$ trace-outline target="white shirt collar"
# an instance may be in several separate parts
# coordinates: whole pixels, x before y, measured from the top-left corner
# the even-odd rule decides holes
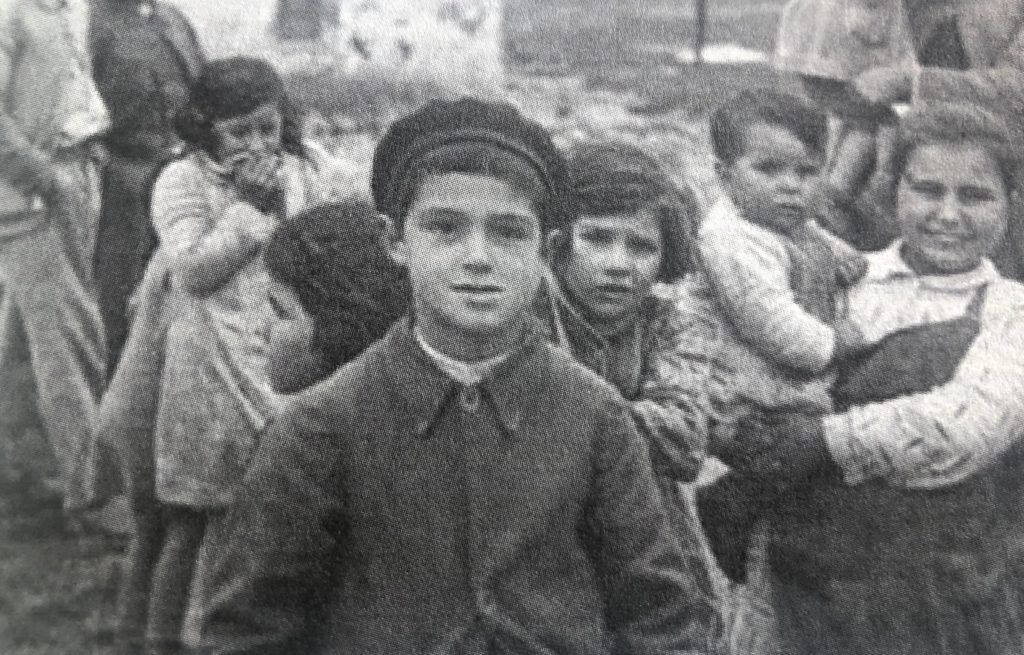
[[[966,272],[946,275],[919,275],[910,268],[901,255],[902,240],[898,240],[884,250],[870,255],[870,268],[864,280],[877,282],[900,278],[916,278],[925,286],[939,290],[957,291],[976,288],[999,280],[1001,276],[990,260],[984,258],[976,268]]]
[[[415,340],[427,355],[433,360],[440,370],[464,386],[471,386],[477,384],[498,365],[508,358],[509,353],[504,353],[495,357],[475,362],[466,362],[452,358],[429,345],[418,329],[414,327]]]

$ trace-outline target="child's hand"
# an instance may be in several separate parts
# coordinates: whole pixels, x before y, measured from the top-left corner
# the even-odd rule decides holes
[[[852,321],[848,319],[840,319],[836,324],[834,328],[835,334],[835,346],[834,350],[833,361],[838,361],[863,351],[870,347],[871,343],[867,340],[860,328]]]
[[[837,281],[840,287],[847,288],[852,286],[862,279],[867,272],[868,268],[868,263],[867,258],[858,252],[855,256],[848,257],[839,262],[836,273],[837,277]]]
[[[275,154],[253,156],[240,160],[233,168],[233,180],[241,198],[254,206],[262,212],[267,213],[271,212],[278,208],[283,187],[282,165],[283,161],[279,154]]]

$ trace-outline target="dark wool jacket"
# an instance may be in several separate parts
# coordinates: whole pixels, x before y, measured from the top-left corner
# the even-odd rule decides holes
[[[216,565],[214,592],[206,618],[203,652],[216,654],[369,653],[648,654],[707,653],[716,611],[681,557],[652,477],[645,448],[616,392],[565,354],[535,335],[479,385],[463,389],[439,370],[416,343],[406,319],[369,350],[322,383],[296,395],[265,439],[233,513],[231,536]]]

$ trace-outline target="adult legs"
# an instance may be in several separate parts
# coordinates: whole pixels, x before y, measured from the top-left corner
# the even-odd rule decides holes
[[[38,410],[61,471],[65,509],[79,508],[88,502],[90,478],[85,468],[104,369],[102,325],[95,300],[90,291],[91,284],[81,264],[87,255],[91,260],[90,222],[95,222],[94,194],[90,194],[89,180],[84,177],[82,204],[50,212],[50,222],[42,228],[0,243],[0,277],[21,317],[38,394]],[[6,330],[2,350],[9,353],[17,331]],[[18,383],[3,366],[4,379],[0,385],[11,387]],[[80,247],[77,252],[70,252],[77,243]]]
[[[99,223],[95,262],[95,270],[101,312],[105,331],[108,361],[107,378],[112,377],[129,331],[128,302],[143,276],[147,264],[156,244],[156,237],[149,220],[149,189],[152,178],[161,163],[149,160],[112,155],[104,172],[103,185],[103,203]]]

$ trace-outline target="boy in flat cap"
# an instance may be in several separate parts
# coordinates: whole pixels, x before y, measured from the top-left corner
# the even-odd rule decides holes
[[[715,611],[684,564],[651,474],[647,451],[617,393],[535,331],[531,307],[543,276],[542,235],[566,208],[567,184],[564,162],[543,130],[507,105],[468,100],[432,103],[393,125],[376,149],[372,185],[375,202],[392,227],[392,257],[408,270],[413,296],[412,316],[398,322],[386,337],[325,381],[294,397],[267,436],[235,509],[230,540],[218,563],[215,588],[204,632],[204,652],[221,655],[285,653],[636,654],[708,652]]]

